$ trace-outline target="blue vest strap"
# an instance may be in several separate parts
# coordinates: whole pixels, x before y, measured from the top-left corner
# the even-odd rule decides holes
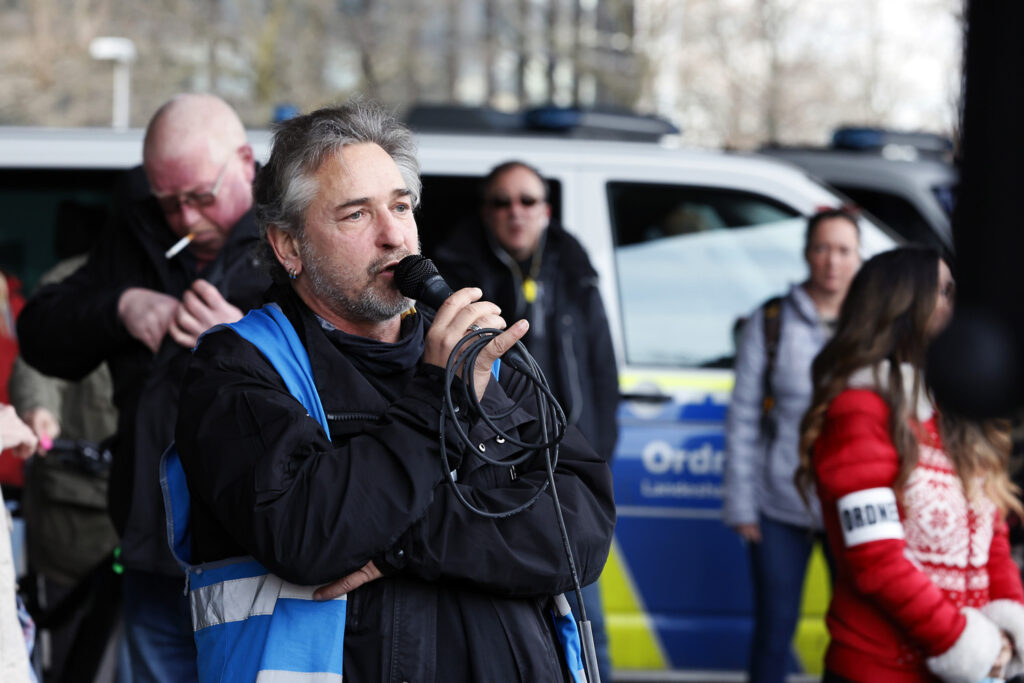
[[[574,618],[567,600],[564,595],[560,594],[553,597],[555,608],[551,611],[558,639],[562,647],[568,668],[573,678],[573,683],[588,683],[582,659],[582,650],[578,627]]]
[[[274,367],[285,383],[290,393],[303,404],[308,414],[319,422],[330,440],[330,435],[325,413],[316,388],[308,354],[293,326],[276,303],[270,303],[259,309],[252,310],[238,322],[225,325],[258,348]]]

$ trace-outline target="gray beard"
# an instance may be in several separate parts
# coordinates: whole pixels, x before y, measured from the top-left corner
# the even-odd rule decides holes
[[[387,297],[369,287],[364,287],[355,298],[350,296],[342,289],[342,285],[331,278],[321,256],[313,256],[303,247],[303,260],[305,264],[305,270],[310,279],[310,286],[315,296],[326,304],[334,312],[346,320],[378,323],[388,321],[411,307],[411,302],[399,294]]]

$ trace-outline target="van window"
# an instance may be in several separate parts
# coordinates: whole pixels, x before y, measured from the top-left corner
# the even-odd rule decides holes
[[[626,359],[631,365],[731,367],[735,351],[734,332],[738,320],[768,297],[785,292],[791,283],[799,282],[807,275],[802,253],[806,223],[797,211],[773,199],[749,192],[694,186],[613,182],[607,184],[615,239],[615,256]]]
[[[22,281],[25,293],[32,292],[42,274],[62,258],[87,251],[106,224],[112,203],[113,188],[119,171],[84,169],[47,170],[43,169],[2,169],[0,173],[0,204],[5,208],[0,217],[0,267],[18,276]]]

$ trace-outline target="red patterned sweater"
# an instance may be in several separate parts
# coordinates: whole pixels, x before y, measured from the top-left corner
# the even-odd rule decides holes
[[[999,628],[1005,629],[1024,650],[1024,598],[1019,571],[1010,557],[1007,530],[993,502],[979,492],[972,501],[965,498],[962,485],[942,447],[930,406],[917,406],[920,457],[898,503],[892,488],[898,469],[897,454],[888,433],[889,408],[885,401],[871,389],[849,388],[831,403],[814,451],[813,465],[829,543],[837,562],[837,577],[826,621],[832,638],[826,657],[826,669],[852,681],[894,683],[942,680],[975,683],[986,676],[1000,649]],[[871,385],[869,372],[851,378],[851,387]],[[1018,652],[1011,666],[1024,667]]]

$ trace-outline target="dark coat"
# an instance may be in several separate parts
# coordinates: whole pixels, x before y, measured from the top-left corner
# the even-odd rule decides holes
[[[251,251],[258,238],[251,210],[232,229],[228,240],[214,261],[198,276],[195,262],[188,250],[169,260],[163,254],[178,238],[170,231],[157,204],[150,195],[143,170],[139,166],[126,174],[118,195],[116,217],[83,267],[61,282],[42,287],[31,299],[17,322],[22,354],[28,363],[46,374],[77,381],[105,361],[109,364],[119,419],[109,491],[111,515],[122,537],[123,563],[134,569],[174,575],[182,573],[169,552],[158,475],[159,458],[173,437],[179,385],[191,352],[167,337],[156,355],[129,334],[117,315],[120,295],[129,287],[143,287],[180,298],[197,276],[210,281],[226,299],[244,312],[261,304],[270,278],[256,266]]]
[[[192,497],[193,553],[199,562],[250,554],[272,571],[295,584],[316,585],[345,576],[372,560],[386,575],[348,594],[344,660],[345,681],[560,681],[566,678],[548,610],[549,596],[568,590],[572,583],[549,493],[524,512],[506,519],[478,518],[457,501],[441,464],[438,436],[443,370],[418,362],[390,377],[368,376],[357,353],[344,351],[330,341],[312,313],[289,290],[278,289],[281,304],[308,351],[317,389],[330,427],[331,439],[288,391],[279,375],[254,346],[226,328],[206,334],[195,353],[183,385],[176,438]],[[562,443],[554,476],[581,582],[596,580],[608,553],[614,521],[610,471],[573,428]],[[521,465],[513,479],[507,469],[485,464],[452,439],[448,441],[453,463],[459,462],[458,487],[478,505],[505,510],[527,499],[547,477],[538,457]],[[514,451],[509,442],[500,443],[483,422],[469,423],[465,399],[456,396],[463,427],[489,456],[502,457]],[[527,382],[506,369],[499,387],[493,381],[482,402],[493,414],[510,405],[508,395],[518,397]],[[499,422],[528,439],[536,439],[536,420],[521,408]]]
[[[570,422],[576,425],[606,462],[611,460],[617,438],[618,377],[610,330],[598,287],[598,277],[582,246],[553,220],[545,232],[539,277],[543,320],[536,319],[536,310],[530,311],[531,330],[525,343],[537,359]],[[482,288],[483,298],[498,304],[508,324],[527,316],[528,306],[522,294],[522,280],[518,272],[505,262],[509,257],[500,250],[481,221],[475,220],[461,227],[453,237],[438,248],[433,260],[452,288],[474,286]],[[541,349],[537,337],[542,330],[544,341]]]

